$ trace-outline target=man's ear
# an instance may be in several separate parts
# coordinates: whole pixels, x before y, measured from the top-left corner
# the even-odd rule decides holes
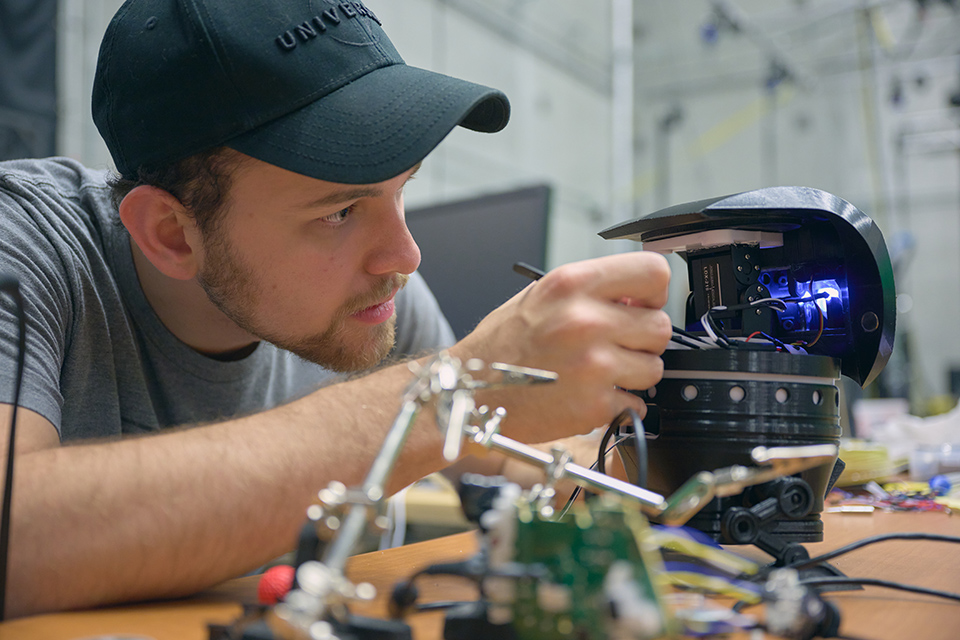
[[[121,220],[135,242],[148,260],[161,272],[169,277],[181,280],[189,280],[195,276],[198,268],[197,251],[200,247],[200,235],[195,222],[177,198],[165,190],[155,187],[142,185],[134,188],[122,200],[119,210]]]

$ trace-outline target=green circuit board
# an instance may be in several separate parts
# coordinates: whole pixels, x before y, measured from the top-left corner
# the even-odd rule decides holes
[[[646,640],[668,636],[671,626],[669,616],[663,606],[657,574],[662,571],[659,550],[648,540],[649,524],[639,511],[627,509],[617,501],[594,500],[590,505],[573,510],[560,521],[542,519],[531,509],[519,509],[514,561],[527,567],[538,567],[547,577],[522,579],[517,582],[513,610],[513,626],[521,640],[533,640],[633,638]]]

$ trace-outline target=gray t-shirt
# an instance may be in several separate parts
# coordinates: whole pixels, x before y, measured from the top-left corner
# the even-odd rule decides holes
[[[166,329],[147,302],[135,272],[128,236],[112,206],[104,172],[92,171],[67,158],[0,162],[0,272],[19,278],[27,315],[27,351],[21,405],[43,415],[59,429],[62,441],[154,431],[164,427],[214,421],[271,408],[305,394],[332,380],[335,374],[264,342],[249,357],[227,363],[204,356],[184,344]],[[418,354],[453,344],[454,335],[423,280],[416,273],[397,297],[397,355]],[[0,300],[0,402],[12,402],[16,371],[16,323],[11,300]]]

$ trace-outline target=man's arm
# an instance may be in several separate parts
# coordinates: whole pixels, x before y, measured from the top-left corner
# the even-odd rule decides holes
[[[55,428],[37,413],[19,410],[18,449],[11,528],[7,614],[13,616],[139,599],[185,595],[253,569],[292,548],[316,492],[334,479],[349,485],[360,484],[381,444],[411,373],[401,366],[331,388],[270,411],[232,421],[126,440],[58,447]],[[426,412],[408,441],[392,479],[393,491],[442,466],[438,433]],[[0,412],[5,442],[10,409],[6,404]]]
[[[363,480],[399,405],[400,395],[412,377],[405,365],[397,365],[358,379],[335,385],[273,410],[222,423],[115,442],[42,448],[18,458],[14,495],[7,614],[16,615],[139,599],[185,595],[252,569],[290,549],[316,491],[335,479],[352,486]],[[543,442],[590,431],[630,406],[643,411],[642,400],[620,388],[648,388],[663,374],[660,354],[670,337],[670,320],[659,309],[665,302],[669,270],[660,256],[633,252],[558,268],[488,316],[472,334],[450,349],[453,355],[550,369],[560,374],[558,383],[483,393],[482,401],[508,408],[503,433],[525,442]],[[426,410],[407,442],[392,479],[393,491],[442,466],[440,435]],[[29,442],[53,444],[50,423],[25,411],[18,434]],[[8,420],[0,417],[4,439]]]

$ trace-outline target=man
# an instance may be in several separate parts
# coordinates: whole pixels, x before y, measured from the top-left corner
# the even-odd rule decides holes
[[[369,370],[391,350],[397,325],[398,349],[409,354],[444,345],[450,333],[416,271],[420,253],[404,224],[402,190],[424,157],[457,124],[492,133],[507,124],[507,99],[495,90],[405,66],[370,11],[357,2],[131,0],[120,9],[103,39],[94,91],[94,116],[122,175],[114,184],[121,228],[104,178],[68,160],[20,161],[0,167],[0,270],[20,279],[28,318],[27,368],[19,418],[7,612],[8,616],[128,600],[184,595],[245,572],[290,549],[315,492],[333,479],[356,485],[378,451],[411,373],[399,364],[312,391],[335,371]],[[557,384],[487,393],[483,400],[507,407],[504,434],[533,444],[588,432],[642,401],[621,389],[647,388],[659,379],[671,322],[662,312],[669,272],[661,257],[634,253],[562,266],[493,312],[450,353],[553,370],[561,376]],[[403,451],[393,478],[393,490],[443,467],[434,416],[425,410]],[[2,385],[14,385],[15,323],[6,304],[2,318]],[[11,410],[6,404],[0,415],[5,434]]]

